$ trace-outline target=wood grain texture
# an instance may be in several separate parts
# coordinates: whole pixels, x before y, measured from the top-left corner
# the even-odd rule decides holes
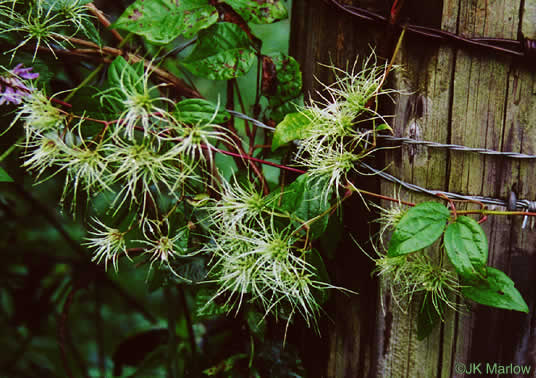
[[[452,95],[452,80],[455,63],[455,53],[447,46],[440,46],[422,39],[409,37],[405,41],[396,63],[402,67],[402,71],[393,75],[391,85],[402,92],[396,99],[392,124],[397,136],[448,143]],[[393,317],[392,327],[387,327],[382,319],[385,315],[378,311],[378,325],[389,338],[383,354],[378,356],[380,369],[377,376],[407,377],[422,376],[450,377],[450,364],[444,362],[454,343],[454,327],[437,327],[425,341],[418,341],[416,333],[416,320],[420,306],[419,297],[404,313],[391,299],[385,306],[386,315]],[[448,152],[413,146],[404,146],[386,154],[385,163],[390,165],[389,172],[405,181],[429,188],[446,190],[447,186]],[[440,27],[451,32],[456,32],[458,12],[458,3],[453,1],[445,1],[441,12],[441,2],[436,0],[434,8],[442,13],[441,24],[429,25],[435,27]],[[382,192],[389,196],[397,192],[402,199],[413,202],[434,200],[427,196],[399,190],[389,183],[381,182]],[[454,317],[450,312],[446,317],[444,325],[451,325]],[[438,247],[428,248],[428,253],[437,254]],[[382,203],[384,207],[392,206],[387,203]]]
[[[522,19],[521,20],[521,32],[525,38],[536,39],[536,0],[525,0],[523,4],[523,11],[521,15]]]
[[[474,304],[463,314],[448,312],[443,323],[424,341],[417,341],[415,321],[418,311],[418,304],[401,311],[388,294],[383,282],[378,290],[373,324],[358,311],[371,311],[362,305],[371,299],[369,293],[359,293],[369,297],[336,301],[330,309],[335,314],[333,327],[329,329],[329,356],[324,377],[384,376],[389,377],[455,377],[454,364],[484,361],[536,365],[536,320],[533,314],[536,307],[536,286],[532,282],[536,269],[536,229],[521,230],[522,217],[490,217],[484,226],[490,244],[489,265],[509,273],[529,305],[530,315],[494,309]],[[458,49],[446,44],[439,45],[417,37],[407,36],[396,62],[404,69],[391,74],[389,85],[401,91],[394,104],[385,103],[383,111],[395,115],[390,123],[397,136],[506,151],[536,154],[536,67],[493,54]],[[444,190],[471,195],[482,195],[507,199],[512,189],[520,199],[536,200],[536,166],[534,162],[411,146],[403,146],[378,155],[378,165],[388,166],[388,172],[404,180],[427,188]],[[367,56],[372,45],[380,52],[388,36],[385,30],[347,16],[320,1],[295,0],[292,39],[291,50],[303,66],[305,89],[311,92],[318,89],[314,76],[323,81],[333,79],[316,63],[334,63],[342,68],[356,55]],[[409,17],[412,23],[436,27],[467,37],[489,37],[515,39],[520,35],[536,39],[536,0],[429,0],[406,0],[404,17]],[[397,189],[391,183],[381,182],[379,187],[384,195],[399,194],[402,199],[415,202],[432,199],[426,196]],[[391,1],[344,1],[387,14]],[[364,335],[364,330],[374,326],[373,334]],[[358,216],[370,220],[370,213],[364,212]],[[475,206],[460,203],[459,208]],[[437,247],[429,253],[439,253]]]

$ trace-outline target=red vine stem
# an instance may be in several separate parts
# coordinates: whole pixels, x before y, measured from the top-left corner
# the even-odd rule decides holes
[[[68,108],[72,108],[72,105],[68,103],[58,99],[54,98],[49,98],[50,101],[61,105]]]
[[[114,29],[109,29],[109,28],[111,24],[109,20],[104,16],[103,12],[96,7],[93,3],[90,3],[85,6],[90,10],[91,13],[95,15],[95,16],[103,26],[111,32],[111,33],[120,43],[123,42],[123,37]]]
[[[452,209],[451,211],[455,219],[459,214],[479,214],[481,217],[478,223],[482,223],[486,221],[488,215],[511,215],[536,216],[535,212],[513,211],[504,211],[486,210],[485,205],[478,201],[474,201],[451,199],[442,194],[437,194],[438,197],[450,203]],[[216,147],[203,144],[198,145],[205,150],[209,150],[230,156],[258,163],[275,167],[284,170],[302,174],[307,172],[301,169],[295,168],[254,157],[247,154],[242,149],[241,153],[237,153],[220,149]],[[416,206],[415,203],[406,201],[356,188],[352,185],[358,193],[372,197],[388,201],[395,202],[412,207]],[[60,109],[60,111],[73,117],[102,124],[107,127],[120,121],[119,119],[109,121],[74,115]],[[457,210],[453,202],[471,202],[480,205],[482,208],[478,210]],[[51,98],[50,100],[61,104],[67,107],[71,107],[71,105],[62,101]],[[345,197],[350,194],[346,193]]]
[[[359,193],[362,194],[372,197],[373,197],[388,201],[395,202],[403,204],[407,206],[413,207],[417,205],[416,204],[411,202],[403,201],[399,199],[379,194],[356,188]]]
[[[404,4],[404,0],[394,0],[393,4],[391,8],[389,22],[392,25],[396,24],[398,21],[400,14],[400,12]]]
[[[205,149],[209,149],[214,151],[220,153],[231,156],[248,160],[266,165],[273,166],[278,168],[302,174],[307,172],[306,171],[275,163],[257,158],[251,156],[246,154],[241,154],[219,149],[218,148],[201,144],[200,146]]]
[[[246,155],[246,152],[242,146],[242,142],[234,126],[232,115],[229,120],[226,124],[227,128],[230,132],[231,136],[235,143],[237,149],[241,155]],[[258,166],[256,166],[252,160],[245,159],[248,160],[249,165],[259,180],[264,194],[267,195],[269,192],[268,184],[264,175]],[[227,83],[227,109],[234,109],[234,88],[236,79],[230,79]],[[224,144],[230,149],[230,145],[227,143]]]
[[[452,210],[451,211],[453,215],[454,219],[455,222],[457,218],[456,206],[455,208],[454,201],[445,195],[441,193],[440,192],[437,196],[449,202],[450,206]]]

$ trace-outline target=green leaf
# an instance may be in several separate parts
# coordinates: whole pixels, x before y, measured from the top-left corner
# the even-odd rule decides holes
[[[82,22],[81,28],[79,32],[83,33],[88,39],[96,43],[100,46],[102,46],[102,41],[99,32],[93,23],[89,20],[84,19]]]
[[[283,121],[284,117],[289,114],[300,111],[303,107],[304,102],[303,99],[303,95],[291,99],[282,103],[277,104],[276,101],[272,101],[272,98],[269,99],[268,118],[272,120],[277,123]]]
[[[144,73],[143,71],[144,67],[142,61],[131,65],[121,56],[118,56],[110,65],[108,69],[108,80],[110,87],[118,87],[127,86],[135,88],[141,93],[143,90],[141,79]]]
[[[172,0],[136,0],[133,4],[129,6],[112,26],[114,28],[125,30],[144,37],[151,43],[160,45],[169,43],[183,33],[186,38],[190,38],[200,30],[208,27],[216,22],[218,18],[218,14],[216,8],[208,3],[208,0],[182,0],[179,2]]]
[[[0,167],[0,182],[12,182],[14,181],[2,167]]]
[[[252,334],[260,340],[264,341],[267,326],[264,320],[264,315],[256,310],[249,309],[246,314],[247,323],[250,330]]]
[[[180,122],[187,124],[196,124],[200,122],[205,123],[210,122],[220,124],[226,122],[231,117],[225,109],[219,108],[211,102],[204,99],[192,99],[183,100],[176,104],[176,108],[175,115]]]
[[[218,10],[213,6],[208,4],[207,0],[189,0],[185,1],[183,0],[180,5],[184,12],[183,27],[184,31],[183,34],[185,38],[191,38],[201,30],[209,27],[218,21]]]
[[[124,105],[119,99],[124,98],[125,89],[127,89],[131,92],[143,93],[143,83],[142,79],[144,67],[142,61],[131,65],[121,56],[119,56],[115,59],[114,59],[108,68],[107,74],[108,84],[110,88],[104,91],[112,95],[103,98],[105,102],[101,100],[101,103],[105,103],[109,108],[110,111],[118,113],[123,111]]]
[[[195,298],[196,318],[199,319],[204,318],[213,317],[224,314],[232,308],[228,305],[218,305],[212,299],[216,292],[209,289],[203,288],[198,291]]]
[[[315,271],[315,279],[321,282],[330,283],[329,275],[323,259],[318,250],[314,248],[306,253],[306,261],[314,267]],[[326,303],[329,298],[330,290],[318,290],[314,289],[313,294],[320,305]]]
[[[272,151],[274,151],[281,146],[294,140],[301,139],[306,137],[311,127],[313,126],[310,115],[306,112],[297,112],[295,113],[287,114],[283,120],[276,127],[272,142]]]
[[[77,91],[76,95],[69,102],[72,106],[70,109],[71,112],[77,115],[88,117],[99,120],[112,120],[117,118],[117,114],[115,112],[107,111],[100,103],[99,99],[102,89],[94,87],[88,86],[87,87],[83,87]],[[102,124],[98,123],[94,123],[98,127],[100,132],[102,129]],[[92,124],[92,121],[86,121],[87,124]]]
[[[459,216],[455,222],[448,225],[444,237],[444,243],[447,254],[451,262],[459,275],[466,280],[477,279],[484,275],[488,256],[488,244],[486,236],[481,226],[474,219],[464,216]]]
[[[514,282],[503,272],[497,269],[488,266],[486,270],[487,275],[486,279],[478,284],[462,289],[462,294],[467,298],[481,304],[502,309],[513,310],[528,313],[528,307],[518,290],[514,286]]]
[[[424,296],[423,303],[417,318],[417,340],[423,340],[430,335],[433,330],[439,323],[441,319],[440,315],[438,311],[432,301],[431,296]],[[438,309],[441,311],[443,309]]]
[[[441,204],[433,202],[424,202],[410,209],[400,220],[394,231],[389,244],[388,255],[390,257],[399,256],[420,250],[434,243],[440,237],[444,230],[447,221],[450,216],[449,210]]]
[[[212,26],[208,29],[200,32],[198,40],[192,53],[180,63],[194,74],[198,76],[214,80],[226,80],[238,77],[247,73],[252,66],[255,60],[255,51],[251,45],[248,35],[238,26],[231,23],[223,22]]]
[[[280,103],[288,99],[294,98],[300,95],[302,86],[302,76],[299,64],[294,58],[283,53],[272,56],[263,56],[263,63],[262,90],[264,96],[276,97]]]
[[[236,12],[242,16],[246,22],[251,22],[257,24],[265,24],[274,22],[288,17],[288,13],[282,1],[278,0],[222,0],[231,6]]]
[[[375,131],[377,132],[387,130],[390,132],[393,132],[393,130],[388,124],[384,123],[380,124],[381,125],[376,126]]]
[[[306,174],[301,174],[293,183],[286,187],[281,202],[281,208],[294,215],[296,219],[294,221],[297,227],[303,222],[308,221],[326,212],[330,208],[330,203],[324,198],[330,198],[330,195],[324,197],[324,186],[316,180],[312,179]],[[326,230],[329,220],[329,213],[324,216],[317,219],[313,222],[308,224],[310,229],[310,239],[316,239]]]
[[[262,94],[268,98],[269,104],[269,117],[276,122],[282,121],[284,116],[288,114],[299,110],[298,104],[301,102],[302,76],[298,62],[293,58],[285,54],[281,53],[273,56],[263,56],[262,65]]]

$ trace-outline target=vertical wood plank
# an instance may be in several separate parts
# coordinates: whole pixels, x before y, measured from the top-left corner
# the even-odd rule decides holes
[[[421,39],[408,37],[405,41],[397,61],[403,70],[393,75],[392,86],[403,93],[397,98],[392,125],[396,136],[447,143],[449,135],[450,106],[452,94],[452,81],[454,66],[454,53],[449,46],[438,46]],[[392,325],[388,327],[379,309],[379,326],[384,329],[389,338],[383,342],[389,344],[384,349],[384,354],[379,356],[382,376],[435,376],[450,377],[450,364],[442,362],[449,357],[454,340],[453,315],[448,313],[442,328],[438,326],[425,341],[418,341],[416,333],[416,319],[418,314],[420,303],[413,303],[406,315],[391,300],[387,307],[387,316],[392,318]],[[447,152],[407,145],[386,153],[386,164],[390,163],[389,172],[405,181],[424,187],[443,190],[447,188],[446,174],[447,168]],[[441,25],[430,25],[456,33],[458,13],[458,1],[443,1]],[[428,201],[432,198],[423,195],[402,191],[399,196],[404,200],[412,202]],[[391,183],[381,182],[382,192],[388,196],[398,192]],[[435,8],[441,10],[441,2],[435,2]],[[391,206],[387,202],[384,207]]]
[[[507,150],[520,151],[520,145],[513,142],[513,136],[516,132],[511,123],[505,122],[508,117],[507,105],[510,91],[512,63],[510,59],[467,51],[458,51],[454,79],[454,90],[451,125],[451,142],[472,147],[481,147],[496,150]],[[513,169],[518,163],[508,159],[456,152],[450,152],[449,191],[474,195],[507,198],[510,190],[518,178]],[[463,362],[497,362],[504,361],[504,342],[500,336],[502,327],[496,326],[504,321],[506,312],[472,304],[473,310],[466,315],[458,315],[456,345],[458,350],[465,350],[465,356],[455,357]],[[458,33],[469,37],[489,37],[515,39],[518,33],[520,8],[520,1],[503,0],[494,2],[476,1],[461,2]],[[505,217],[492,217],[484,226],[490,245],[488,264],[509,273],[508,262],[511,249],[512,219]],[[482,349],[481,345],[493,345],[493,348]]]
[[[521,29],[522,33],[525,38],[536,39],[536,0],[524,0],[523,7],[523,11],[521,15],[522,18],[521,23]]]

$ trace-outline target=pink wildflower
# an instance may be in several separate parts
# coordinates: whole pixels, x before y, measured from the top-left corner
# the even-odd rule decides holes
[[[19,64],[10,71],[3,75],[0,75],[0,105],[11,103],[17,105],[21,103],[21,98],[28,95],[33,90],[26,86],[22,80],[31,80],[37,78],[39,73],[31,73],[32,67],[22,68],[23,64]]]

